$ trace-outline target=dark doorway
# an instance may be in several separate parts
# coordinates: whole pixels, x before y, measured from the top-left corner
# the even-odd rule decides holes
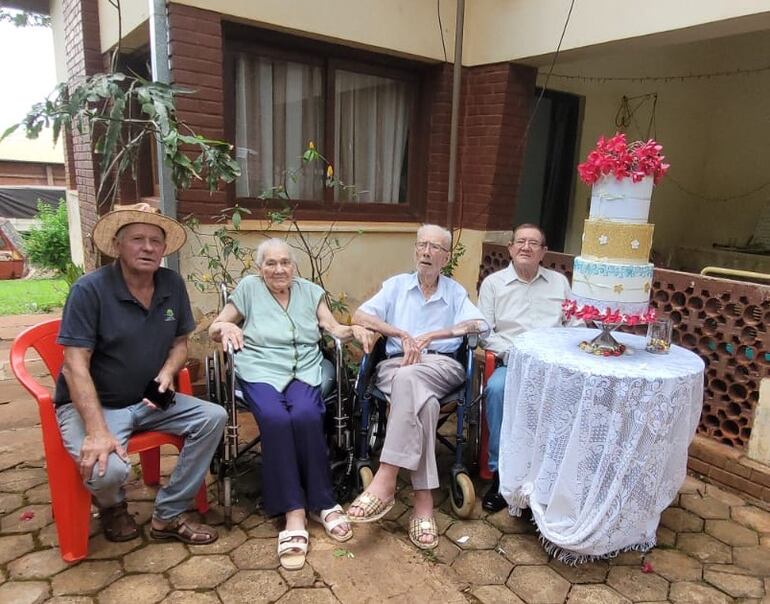
[[[574,176],[576,170],[575,157],[581,96],[547,90],[538,106],[529,131],[514,216],[514,225],[527,222],[539,224],[546,233],[549,249],[563,252]],[[532,102],[533,109],[540,92],[538,88]]]

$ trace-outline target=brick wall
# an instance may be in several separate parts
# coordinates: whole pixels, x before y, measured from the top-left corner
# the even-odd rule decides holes
[[[69,84],[76,83],[93,74],[103,70],[103,60],[100,49],[100,38],[97,0],[63,0],[63,7],[65,38],[65,59]],[[65,136],[65,151],[68,180],[78,191],[80,210],[81,229],[85,236],[91,233],[97,219],[97,180],[98,168],[94,160],[92,150],[92,137],[88,124],[84,124],[83,130],[67,132]],[[85,270],[92,270],[95,265],[95,255],[89,240],[85,240],[84,245]]]
[[[216,140],[225,140],[224,123],[223,43],[220,14],[169,2],[170,56],[172,84],[195,91],[194,95],[181,95],[177,97],[177,109],[179,117],[198,133]],[[188,214],[194,214],[203,221],[228,206],[225,191],[210,193],[203,182],[194,182],[192,188],[178,194],[178,216],[183,217]]]

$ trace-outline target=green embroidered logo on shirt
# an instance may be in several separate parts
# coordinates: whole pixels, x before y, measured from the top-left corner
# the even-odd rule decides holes
[[[165,320],[166,322],[171,321],[175,321],[174,310],[170,308],[165,310]]]

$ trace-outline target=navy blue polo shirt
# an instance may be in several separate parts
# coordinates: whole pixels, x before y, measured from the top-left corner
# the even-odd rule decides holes
[[[61,326],[57,342],[66,347],[91,348],[90,373],[102,406],[110,408],[122,408],[142,400],[146,385],[156,376],[167,359],[169,351],[176,337],[189,334],[195,327],[188,296],[183,279],[175,272],[162,267],[154,274],[155,290],[148,310],[129,292],[117,261],[81,277],[73,286],[64,308]],[[57,380],[54,399],[57,406],[72,402],[65,379],[61,374]]]

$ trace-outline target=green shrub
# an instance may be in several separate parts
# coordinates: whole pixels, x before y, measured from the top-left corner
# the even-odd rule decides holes
[[[26,238],[26,251],[29,261],[36,266],[56,270],[63,274],[67,269],[67,265],[71,263],[66,203],[62,200],[56,209],[42,201],[38,201],[38,218],[41,224],[31,229]]]

